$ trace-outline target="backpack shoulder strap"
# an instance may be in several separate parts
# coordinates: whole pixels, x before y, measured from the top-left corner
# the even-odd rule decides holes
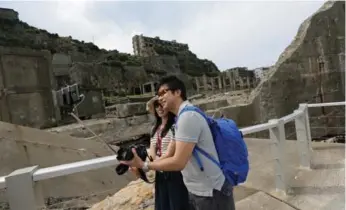
[[[183,113],[189,111],[194,111],[198,113],[203,116],[203,117],[208,123],[209,125],[209,121],[207,117],[203,111],[197,107],[195,106],[185,106],[179,114],[177,118]]]
[[[174,139],[175,135],[175,126],[174,125],[172,126],[171,127],[170,129],[171,131]]]
[[[193,155],[196,159],[201,171],[204,171],[204,166],[203,168],[202,162],[197,152],[201,153],[203,155],[215,164],[221,169],[222,169],[220,163],[218,163],[218,161],[209,154],[202,149],[196,145],[194,149],[193,150]],[[205,120],[207,121],[207,122],[209,126],[211,122],[210,121],[207,117],[205,113],[200,109],[198,107],[192,106],[185,106],[179,114],[178,117],[183,113],[187,111],[193,111],[197,112],[201,115],[202,115]]]

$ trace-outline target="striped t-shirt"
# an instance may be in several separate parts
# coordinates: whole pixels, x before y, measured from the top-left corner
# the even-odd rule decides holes
[[[166,154],[170,141],[174,139],[173,132],[172,134],[172,129],[169,129],[169,130],[166,135],[162,138],[161,139],[162,143],[161,144],[161,155],[162,155]],[[161,126],[159,126],[156,131],[154,135],[151,139],[150,144],[154,146],[156,153],[156,155],[159,155],[157,146],[158,135],[161,135],[161,130],[162,132]]]

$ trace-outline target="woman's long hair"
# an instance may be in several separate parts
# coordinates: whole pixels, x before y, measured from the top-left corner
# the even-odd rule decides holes
[[[175,115],[173,113],[169,112],[168,111],[167,118],[168,118],[167,121],[166,125],[164,127],[161,132],[161,138],[163,138],[168,132],[174,124],[175,122]],[[154,111],[156,120],[155,124],[151,133],[151,137],[153,137],[155,134],[158,128],[162,123],[162,121],[161,117],[159,117],[156,111],[156,107],[158,106],[158,103],[154,102]]]

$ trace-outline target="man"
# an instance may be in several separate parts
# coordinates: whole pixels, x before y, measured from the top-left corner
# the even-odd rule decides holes
[[[232,186],[227,182],[220,168],[215,164],[203,155],[199,155],[204,167],[203,172],[199,167],[195,158],[192,154],[195,146],[197,145],[211,155],[218,161],[218,156],[215,147],[212,135],[206,120],[198,113],[193,111],[189,111],[179,114],[185,106],[193,106],[187,100],[185,84],[175,76],[168,76],[161,80],[158,87],[158,94],[159,100],[163,108],[175,114],[179,118],[176,123],[175,144],[175,151],[170,157],[152,162],[143,162],[135,153],[135,158],[131,161],[121,162],[134,167],[141,168],[146,171],[148,170],[169,171],[182,171],[184,182],[189,192],[191,210],[235,210]]]

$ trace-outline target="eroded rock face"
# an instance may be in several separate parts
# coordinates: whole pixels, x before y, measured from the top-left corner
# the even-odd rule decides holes
[[[146,103],[145,103],[137,102],[139,103],[134,103],[120,104],[116,105],[116,109],[117,115],[119,118],[129,117],[131,116],[142,115],[147,113],[146,108]]]
[[[314,14],[302,23],[294,40],[281,55],[275,66],[270,71],[268,79],[263,81],[257,89],[254,102],[258,102],[257,107],[261,122],[274,118],[281,117],[291,113],[298,108],[299,103],[321,103],[339,101],[345,101],[345,95],[344,91],[345,85],[343,79],[345,76],[345,68],[344,64],[345,54],[345,13],[344,9],[345,2],[339,1],[328,1]],[[312,134],[321,135],[325,135],[328,133],[344,133],[344,118],[342,125],[336,116],[344,116],[344,107],[338,108],[321,108],[309,109],[310,116],[328,116],[328,120],[312,119],[312,124],[316,124],[311,129]],[[320,133],[321,128],[326,126],[331,127],[339,127],[339,129],[327,129]]]
[[[267,76],[250,95],[249,103],[242,106],[223,107],[220,110],[224,112],[226,117],[233,118],[241,127],[250,126],[255,124],[268,122],[269,119],[280,118],[291,113],[298,108],[300,103],[320,103],[340,101],[345,101],[345,40],[345,2],[341,1],[328,1],[314,14],[302,23],[294,40],[284,51],[276,63],[269,71]],[[309,109],[312,138],[326,135],[335,135],[345,133],[345,107],[339,107],[313,108]],[[286,130],[287,135],[293,132]],[[266,135],[261,137],[268,137],[268,131]]]
[[[108,197],[99,203],[92,206],[89,210],[113,210],[117,209],[122,210],[154,210],[154,184],[148,184],[139,179],[130,183],[124,188],[119,191],[112,196]]]

